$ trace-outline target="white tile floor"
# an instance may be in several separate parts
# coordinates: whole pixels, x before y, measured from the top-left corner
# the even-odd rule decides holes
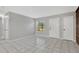
[[[25,37],[27,38],[24,37],[24,38],[16,40],[6,40],[8,41],[4,40],[1,40],[0,43],[0,53],[78,53],[79,51],[79,46],[74,42],[66,40],[56,39],[51,38],[39,37],[35,38],[37,37],[27,37],[29,38]]]

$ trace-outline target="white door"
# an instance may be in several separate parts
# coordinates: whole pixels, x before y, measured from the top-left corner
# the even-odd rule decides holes
[[[62,29],[63,32],[63,36],[62,34],[63,38],[63,39],[72,40],[73,40],[73,16],[67,16],[63,18],[63,25],[62,23],[63,27],[63,31]]]
[[[49,20],[49,26],[50,28],[49,29],[50,37],[56,38],[60,38],[60,18],[53,18]]]

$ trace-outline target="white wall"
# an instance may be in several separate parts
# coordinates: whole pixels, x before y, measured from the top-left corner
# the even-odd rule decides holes
[[[13,12],[9,12],[9,35],[10,39],[17,39],[18,38],[27,36],[35,34],[34,33],[34,23],[33,19],[25,16],[14,13]]]

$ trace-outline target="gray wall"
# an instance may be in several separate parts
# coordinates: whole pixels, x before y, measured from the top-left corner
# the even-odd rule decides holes
[[[11,12],[9,12],[9,38],[11,39],[15,39],[26,36],[33,35],[34,33],[34,22],[32,18],[21,15]]]

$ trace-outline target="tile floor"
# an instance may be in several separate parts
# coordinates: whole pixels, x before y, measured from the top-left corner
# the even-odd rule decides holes
[[[35,37],[31,36],[33,37],[27,37],[29,38],[25,37],[21,39],[13,40],[1,40],[0,43],[0,53],[78,53],[79,51],[79,47],[75,42],[67,40],[55,39],[51,38],[39,37]]]

